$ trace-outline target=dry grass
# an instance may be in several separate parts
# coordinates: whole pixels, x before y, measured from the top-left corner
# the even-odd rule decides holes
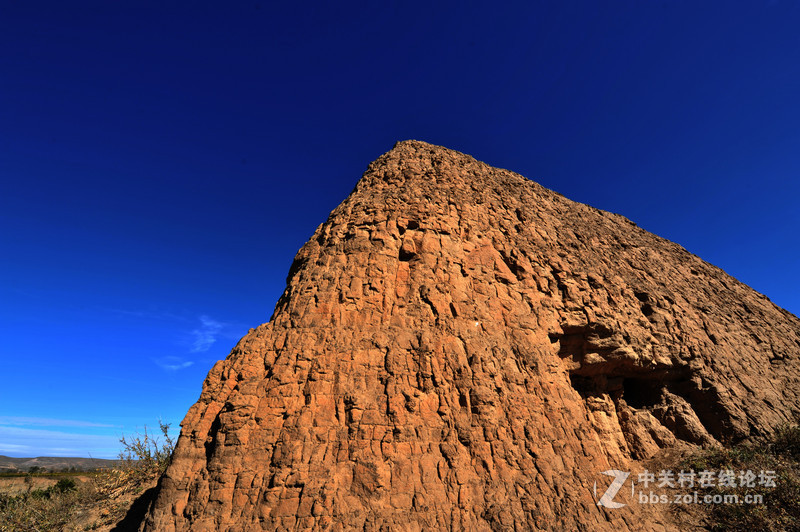
[[[786,426],[778,430],[772,441],[762,445],[742,445],[729,448],[706,450],[695,454],[684,460],[679,467],[686,469],[703,470],[766,471],[774,471],[777,475],[774,487],[716,487],[706,489],[703,493],[713,495],[736,495],[740,501],[747,495],[762,495],[763,504],[717,504],[703,507],[708,528],[713,531],[784,532],[800,530],[800,426]]]
[[[96,493],[88,483],[76,482],[70,479],[63,479],[56,484],[46,489],[36,489],[17,495],[0,494],[0,531],[6,532],[56,530],[67,530],[71,521],[83,508],[93,505],[97,499]]]

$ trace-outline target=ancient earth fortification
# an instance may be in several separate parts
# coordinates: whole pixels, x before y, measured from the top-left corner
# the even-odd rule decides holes
[[[617,510],[598,507],[592,486],[608,468],[635,470],[637,463],[673,446],[724,443],[765,436],[800,408],[800,320],[741,283],[673,243],[642,230],[623,217],[571,201],[512,172],[494,168],[461,153],[416,141],[405,141],[372,163],[353,191],[298,253],[271,321],[250,331],[209,373],[200,398],[187,414],[173,459],[141,529],[163,531],[352,529],[377,530],[668,530],[675,527],[667,514],[630,505]]]

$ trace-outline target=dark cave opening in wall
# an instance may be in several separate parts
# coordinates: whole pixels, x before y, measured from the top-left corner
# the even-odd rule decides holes
[[[661,402],[662,392],[664,383],[661,379],[627,377],[622,380],[622,397],[629,406],[638,409],[653,407]]]

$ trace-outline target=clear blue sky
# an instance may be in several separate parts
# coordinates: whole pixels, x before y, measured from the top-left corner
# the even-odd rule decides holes
[[[800,313],[800,211],[797,207],[800,167],[800,7],[797,2],[686,1],[524,2],[502,7],[471,3],[331,3],[326,7],[288,2],[30,2],[0,3],[0,454],[115,457],[118,437],[164,420],[176,426],[199,395],[204,375],[250,328],[269,320],[294,254],[329,213],[350,192],[367,164],[400,140],[414,138],[464,151],[493,165],[514,170],[569,197],[623,215],[722,268],[796,314]]]

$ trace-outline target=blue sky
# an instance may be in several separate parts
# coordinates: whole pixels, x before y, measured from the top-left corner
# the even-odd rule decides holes
[[[352,188],[368,163],[401,139],[415,138],[467,152],[491,164],[516,171],[575,200],[618,213],[719,266],[796,314],[800,313],[798,211],[800,159],[800,4],[793,2],[654,1],[474,3],[331,3],[327,5],[257,2],[31,2],[0,2],[0,358],[4,383],[0,389],[0,454],[115,457],[118,437],[164,421],[177,425],[197,397],[206,373],[251,328],[269,319],[296,251]]]

